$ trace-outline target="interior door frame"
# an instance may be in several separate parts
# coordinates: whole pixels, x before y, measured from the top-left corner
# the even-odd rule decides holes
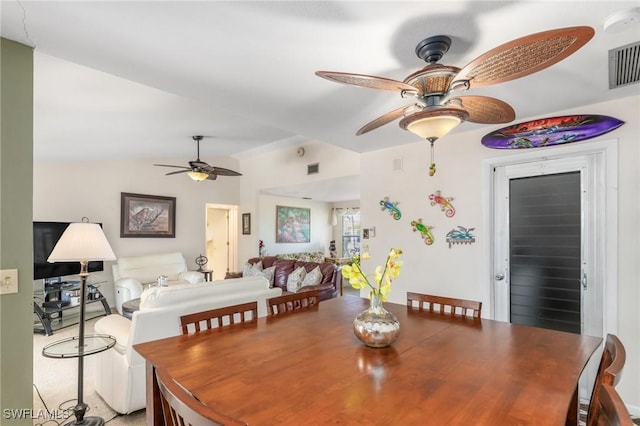
[[[223,210],[227,212],[227,221],[226,225],[228,234],[227,236],[227,253],[228,257],[227,261],[230,271],[236,271],[238,266],[238,236],[239,230],[238,209],[238,205],[233,205],[206,203],[205,208],[205,220],[204,253],[207,253],[207,237],[209,233],[209,226],[207,222],[208,214],[208,209]],[[214,279],[223,279],[226,271],[214,271]]]
[[[482,275],[483,300],[487,306],[486,311],[491,319],[495,319],[493,263],[494,241],[494,186],[493,171],[495,167],[570,157],[591,154],[601,154],[603,165],[603,176],[597,177],[604,180],[604,190],[606,199],[605,208],[605,229],[600,231],[605,242],[603,250],[604,257],[603,278],[603,323],[601,328],[606,336],[608,332],[617,333],[618,325],[617,315],[618,309],[618,281],[617,277],[618,243],[618,191],[618,139],[612,139],[601,141],[580,143],[557,147],[529,150],[519,153],[484,159],[482,163],[483,202],[482,207],[483,216],[482,261]]]

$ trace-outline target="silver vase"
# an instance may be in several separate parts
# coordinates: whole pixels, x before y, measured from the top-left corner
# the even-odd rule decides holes
[[[354,318],[353,327],[354,333],[359,340],[367,346],[377,348],[385,347],[391,345],[396,339],[399,333],[400,325],[396,317],[391,313],[384,309],[382,302],[382,295],[378,293],[372,293],[370,299],[370,307],[359,314]]]

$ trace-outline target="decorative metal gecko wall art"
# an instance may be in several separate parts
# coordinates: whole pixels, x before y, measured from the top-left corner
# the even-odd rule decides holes
[[[391,202],[388,197],[384,197],[384,199],[380,201],[381,210],[388,210],[390,214],[395,220],[399,220],[401,217],[401,211],[397,208],[398,202]]]
[[[422,217],[417,220],[411,221],[411,225],[413,229],[413,232],[419,232],[424,241],[426,245],[432,245],[434,241],[433,233],[432,235],[431,230],[433,226],[426,225],[422,223]]]
[[[431,202],[431,207],[437,204],[440,205],[441,210],[445,212],[445,216],[449,218],[455,216],[455,208],[451,205],[451,201],[453,201],[454,197],[445,197],[441,196],[441,191],[439,190],[434,193],[429,195],[429,199]]]
[[[452,244],[471,244],[475,242],[475,236],[471,232],[476,228],[467,228],[459,226],[455,229],[453,229],[447,233],[445,241],[449,244],[449,248],[451,248]]]

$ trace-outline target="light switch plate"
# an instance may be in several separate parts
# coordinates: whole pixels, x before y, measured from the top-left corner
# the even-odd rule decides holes
[[[0,294],[9,294],[18,293],[18,269],[6,269],[4,270],[0,270]]]

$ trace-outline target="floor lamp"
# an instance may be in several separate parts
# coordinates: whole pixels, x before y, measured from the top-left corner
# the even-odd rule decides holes
[[[78,390],[77,403],[73,410],[76,420],[68,425],[104,425],[104,420],[99,417],[84,417],[87,407],[83,400],[83,365],[85,341],[84,328],[85,306],[87,294],[86,289],[86,281],[89,274],[87,267],[89,261],[105,261],[115,260],[116,258],[100,226],[83,218],[83,223],[71,223],[61,237],[48,258],[47,262],[80,262],[81,267],[80,276],[81,283],[78,352]]]

